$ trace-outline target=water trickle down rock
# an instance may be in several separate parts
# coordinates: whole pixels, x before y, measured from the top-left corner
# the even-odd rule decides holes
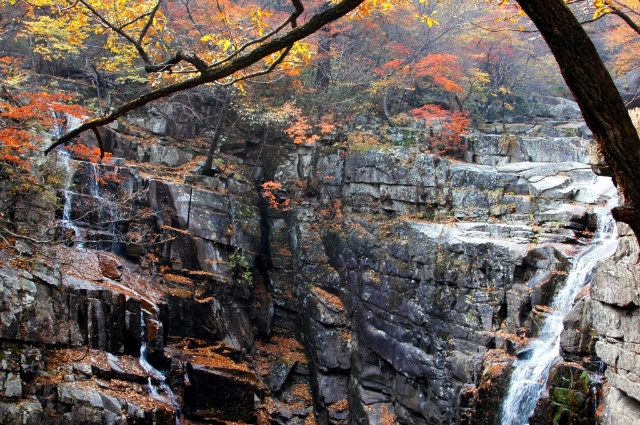
[[[287,186],[287,195],[300,201],[290,211],[257,210],[255,189],[246,181],[223,174],[208,180],[189,175],[193,186],[157,179],[149,183],[149,205],[158,212],[158,224],[171,236],[154,257],[140,257],[150,268],[165,267],[160,281],[167,301],[159,304],[158,320],[162,321],[171,364],[165,368],[169,383],[189,414],[210,420],[255,417],[254,396],[260,395],[258,414],[266,413],[274,423],[292,423],[306,419],[311,412],[310,382],[319,423],[378,423],[382,418],[405,423],[453,423],[471,408],[482,409],[471,394],[483,384],[483,366],[500,381],[500,362],[522,345],[518,333],[531,321],[532,303],[547,297],[537,285],[527,290],[527,278],[535,275],[546,291],[561,282],[563,251],[567,251],[593,228],[589,203],[600,201],[598,193],[582,198],[579,208],[568,207],[582,191],[599,185],[600,180],[585,180],[584,165],[569,163],[557,165],[536,163],[493,165],[461,164],[408,149],[365,149],[349,152],[336,148],[266,147],[265,152],[265,179],[311,179],[307,185]],[[229,253],[241,248],[256,271],[252,285],[239,285],[226,264]],[[218,397],[211,383],[237,392],[240,405],[234,412],[219,410],[228,402]],[[259,350],[257,378],[241,361],[254,346]],[[96,291],[92,283],[69,280],[77,290]],[[517,309],[511,302],[516,292],[530,295]],[[299,340],[309,354],[308,361],[294,342],[300,328]],[[548,249],[539,248],[534,256],[530,245],[549,241]],[[139,324],[139,316],[130,311],[126,324]],[[130,416],[146,415],[141,409],[127,406]],[[162,347],[149,343],[149,353],[158,356]],[[261,323],[260,339],[256,339],[251,324]],[[278,358],[285,358],[286,367],[275,367]],[[262,381],[271,385],[270,390],[258,389]],[[109,336],[97,328],[92,335]],[[548,185],[540,181],[560,176]],[[491,361],[493,351],[503,353]]]
[[[552,366],[559,360],[561,335],[563,330],[563,320],[571,309],[575,297],[591,278],[594,267],[603,259],[613,254],[617,246],[617,229],[609,211],[618,202],[616,198],[598,212],[599,221],[598,236],[576,254],[564,286],[554,298],[550,310],[546,316],[540,332],[536,339],[530,342],[528,346],[532,351],[525,359],[519,356],[511,376],[507,393],[502,407],[501,425],[525,425],[533,413],[541,394],[546,388]],[[561,389],[554,389],[550,395],[552,400],[560,394]],[[563,399],[567,405],[576,403],[571,400]],[[572,415],[571,411],[567,413],[568,417]],[[556,368],[556,374],[561,373]],[[573,419],[570,423],[577,423]],[[587,395],[590,389],[586,388]],[[577,391],[572,389],[564,391]]]

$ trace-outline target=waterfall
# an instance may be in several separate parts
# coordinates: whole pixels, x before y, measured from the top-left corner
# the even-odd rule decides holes
[[[571,309],[574,299],[580,291],[591,279],[593,270],[599,261],[610,256],[615,252],[617,245],[617,228],[610,212],[617,203],[617,198],[612,196],[606,206],[600,208],[595,211],[598,217],[598,233],[592,242],[582,248],[575,257],[564,288],[559,292],[553,302],[551,311],[545,320],[538,338],[530,343],[528,347],[531,351],[526,359],[516,360],[516,367],[512,374],[507,395],[502,406],[501,425],[523,425],[527,423],[529,418],[534,412],[537,402],[545,389],[551,367],[560,359],[560,339],[563,328],[563,320],[565,316]]]
[[[64,149],[57,149],[57,166],[63,168],[65,172],[65,184],[63,189],[64,197],[64,203],[61,224],[65,231],[69,231],[73,233],[73,244],[75,244],[81,230],[75,224],[71,217],[72,209],[72,197],[76,194],[71,191],[71,185],[75,171],[71,164],[69,152]],[[82,249],[83,243],[81,241],[77,246]]]
[[[104,177],[100,168],[97,164],[90,161],[85,162],[88,168],[87,190],[78,193],[71,191],[71,184],[77,168],[72,166],[70,151],[60,147],[57,151],[57,166],[65,171],[66,179],[63,191],[64,195],[64,203],[61,224],[65,232],[73,233],[72,240],[72,245],[78,248],[84,248],[86,242],[90,242],[92,248],[115,252],[118,247],[118,239],[117,224],[120,212],[118,206],[118,202],[102,193],[101,185]],[[83,221],[76,224],[71,218],[72,212],[74,206],[72,201],[75,196],[76,200],[86,199],[87,196],[93,199],[89,202],[95,209],[95,214],[80,214],[87,219],[94,218],[93,223]],[[49,131],[50,135],[56,138],[60,137],[66,125],[60,123],[54,110],[50,109],[52,119],[52,127]],[[66,123],[72,122],[77,125],[81,124],[72,116],[66,116]],[[99,232],[92,237],[87,231],[93,229]]]
[[[90,171],[89,192],[95,201],[98,219],[97,226],[107,231],[109,237],[112,238],[111,241],[110,247],[109,251],[115,251],[116,244],[118,240],[116,225],[118,214],[117,202],[106,198],[102,195],[100,185],[100,170],[96,163],[89,162]]]
[[[63,208],[62,220],[61,222],[63,229],[73,232],[74,243],[79,233],[78,229],[71,218],[73,192],[70,190],[73,177],[75,170],[71,164],[69,152],[62,148],[56,150],[57,156],[57,160],[56,167],[64,169],[65,175],[65,184],[63,190],[65,200]],[[52,127],[50,132],[54,137],[59,138],[62,133],[62,130],[59,126],[55,112],[52,108],[50,111],[52,116]]]
[[[180,414],[180,410],[176,398],[171,389],[166,383],[166,378],[164,374],[155,368],[148,362],[147,357],[146,332],[146,324],[144,318],[145,314],[142,310],[141,315],[141,341],[139,361],[140,367],[147,373],[148,377],[147,383],[149,394],[151,397],[171,406],[174,408],[176,421],[174,425],[180,425],[181,423],[179,418]]]

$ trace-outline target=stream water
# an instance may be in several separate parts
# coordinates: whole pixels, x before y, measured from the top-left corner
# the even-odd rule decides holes
[[[92,241],[98,249],[104,248],[113,252],[118,242],[116,224],[119,218],[118,206],[116,202],[104,196],[101,190],[101,170],[95,163],[87,162],[89,175],[87,182],[89,192],[82,194],[72,191],[72,184],[76,168],[67,149],[57,149],[57,167],[64,170],[66,179],[63,191],[65,200],[62,215],[61,225],[65,230],[73,232],[73,245],[77,248],[84,248],[87,240],[87,228],[92,227],[105,233],[109,240]],[[149,363],[147,357],[145,312],[141,312],[141,343],[138,363],[148,376],[147,386],[149,395],[155,399],[174,408],[175,412],[175,425],[181,425],[179,405],[175,396],[166,381],[165,375]],[[79,223],[72,218],[73,202],[74,197],[78,199],[86,196],[90,197],[98,222],[93,224],[83,222]],[[52,110],[54,119],[53,136],[59,137],[62,132],[57,123],[56,117]]]
[[[88,172],[87,187],[89,192],[79,193],[72,190],[73,178],[76,172],[77,163],[71,160],[69,152],[61,148],[57,152],[57,167],[64,170],[66,178],[63,190],[64,203],[61,222],[62,228],[71,233],[67,236],[76,248],[84,248],[86,243],[91,239],[92,246],[98,249],[114,252],[118,245],[117,223],[119,218],[118,206],[116,202],[103,195],[100,182],[101,178],[101,169],[95,164],[87,161]],[[73,219],[74,202],[81,202],[84,206],[83,220]],[[94,211],[90,214],[86,211],[87,207]],[[94,238],[89,238],[89,231],[92,231]],[[89,220],[93,215],[94,219]],[[79,211],[83,211],[82,206]]]
[[[76,169],[72,165],[70,155],[68,151],[60,147],[56,152],[57,157],[56,166],[58,169],[62,168],[66,179],[63,191],[65,200],[63,208],[63,214],[61,224],[64,229],[72,232],[74,241],[78,236],[79,230],[71,218],[72,206],[72,199],[73,193],[71,190],[72,179]],[[50,132],[57,139],[62,133],[58,120],[54,111],[52,109],[51,113],[53,118],[53,126]]]
[[[180,410],[176,398],[168,384],[166,382],[166,378],[164,374],[149,363],[147,357],[146,334],[146,324],[144,318],[144,311],[141,314],[141,323],[142,335],[139,360],[139,365],[148,374],[148,380],[147,384],[149,393],[150,396],[166,404],[170,405],[174,408],[176,416],[176,425],[180,425],[181,423],[179,418],[180,414]]]
[[[551,306],[551,311],[545,320],[538,338],[532,341],[528,347],[531,351],[527,359],[517,360],[515,369],[512,374],[507,395],[502,406],[501,425],[525,425],[533,413],[538,400],[545,390],[551,368],[560,358],[560,337],[563,330],[563,320],[566,315],[570,311],[575,298],[580,291],[591,279],[593,270],[599,261],[610,256],[615,252],[617,245],[617,229],[610,210],[617,205],[617,199],[614,195],[606,205],[595,211],[598,217],[598,232],[594,240],[581,249],[575,257],[565,285],[555,298]]]
[[[64,195],[64,203],[61,224],[64,230],[72,233],[72,238],[76,247],[81,248],[83,247],[83,242],[79,241],[81,232],[72,217],[72,199],[75,193],[71,191],[71,186],[75,169],[72,165],[69,153],[63,149],[59,149],[57,152],[57,166],[64,169],[66,181],[63,191]]]

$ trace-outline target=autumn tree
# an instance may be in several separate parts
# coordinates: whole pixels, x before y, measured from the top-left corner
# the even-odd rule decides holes
[[[35,153],[40,152],[50,141],[48,131],[53,131],[64,127],[69,118],[81,119],[88,114],[87,110],[73,103],[72,97],[66,93],[30,90],[26,83],[28,78],[22,68],[22,58],[0,57],[0,77],[2,81],[0,88],[0,185],[2,194],[0,198],[0,238],[7,244],[7,234],[9,239],[20,238],[23,228],[32,231],[32,235],[47,228],[44,217],[52,217],[55,212],[55,192],[50,190],[62,182],[60,174],[54,167],[51,160],[34,162]]]
[[[222,85],[242,84],[247,79],[268,74],[278,67],[293,67],[311,54],[311,46],[302,40],[346,14],[365,15],[382,9],[395,7],[397,2],[364,2],[360,0],[344,0],[319,7],[312,5],[307,18],[304,5],[298,0],[286,6],[277,2],[270,12],[265,5],[218,2],[206,13],[194,13],[196,7],[204,6],[206,2],[187,1],[137,0],[132,2],[81,0],[72,2],[41,0],[34,3],[20,3],[32,21],[46,28],[44,16],[55,16],[60,22],[83,23],[90,33],[103,38],[108,49],[116,60],[114,66],[140,63],[156,87],[123,103],[105,116],[90,120],[60,138],[49,147],[48,151],[89,130],[97,132],[98,127],[110,123],[132,110],[150,102],[187,89],[212,83]],[[629,222],[638,234],[637,206],[640,201],[640,190],[637,186],[638,138],[611,79],[591,42],[574,14],[559,0],[519,0],[523,11],[529,15],[549,45],[571,90],[576,98],[625,197],[627,204],[615,211],[620,220]],[[595,20],[601,15],[618,16],[635,32],[637,25],[630,17],[631,4],[598,0],[593,3]],[[427,8],[427,2],[419,2],[411,6],[417,9],[413,16],[426,23],[426,28],[438,26],[440,18]],[[191,23],[192,35],[183,36],[171,26],[179,22]],[[426,58],[433,53],[418,46],[413,48],[416,58]],[[378,65],[393,62],[393,58],[379,57]],[[336,74],[337,64],[331,62],[331,75]],[[388,37],[383,46],[390,46],[394,37]],[[357,45],[351,42],[352,50],[345,57],[350,58]],[[75,41],[80,46],[84,40],[79,35]],[[324,90],[326,78],[317,84]],[[397,8],[402,14],[410,9]],[[332,42],[331,51],[339,50]],[[374,34],[381,27],[373,25]],[[351,67],[347,59],[344,66]],[[575,46],[582,46],[577,52]]]
[[[176,50],[168,53],[164,52],[165,45],[157,37],[164,39],[162,28],[164,24],[163,0],[151,1],[139,0],[132,4],[121,2],[92,2],[88,0],[80,0],[68,4],[62,13],[77,13],[90,16],[94,24],[123,43],[123,56],[134,54],[141,60],[147,73],[159,76],[156,88],[121,105],[108,115],[90,120],[61,137],[48,148],[47,152],[86,131],[90,130],[97,134],[99,127],[114,121],[133,109],[180,91],[206,84],[215,83],[230,85],[254,77],[269,73],[291,56],[305,55],[305,47],[299,42],[329,23],[345,15],[360,6],[363,0],[344,0],[332,4],[324,10],[313,14],[302,23],[298,22],[305,9],[300,0],[293,0],[286,17],[280,22],[271,24],[266,21],[267,14],[257,5],[247,17],[253,24],[248,31],[241,31],[242,27],[232,26],[232,18],[222,9],[219,18],[229,29],[223,33],[206,34],[199,39],[206,45],[190,51]]]

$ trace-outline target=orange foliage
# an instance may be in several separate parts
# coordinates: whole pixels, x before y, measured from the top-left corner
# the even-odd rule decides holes
[[[322,134],[329,134],[335,131],[336,130],[336,126],[334,122],[333,123],[334,119],[333,114],[329,114],[329,115],[324,116],[319,124],[320,132]]]
[[[274,191],[282,190],[282,184],[278,182],[269,181],[262,184],[261,186],[263,190],[262,193],[263,198],[267,201],[268,207],[277,210],[286,211],[290,209],[290,199],[280,200],[275,195]]]
[[[316,131],[323,135],[329,134],[335,131],[337,127],[335,123],[333,114],[324,115],[315,126],[309,124],[307,117],[302,116],[302,111],[298,108],[294,108],[295,112],[291,117],[294,121],[293,125],[283,131],[292,138],[294,143],[297,144],[312,145],[320,139],[320,135],[315,134],[308,135],[314,131],[314,127],[316,127]]]
[[[0,121],[3,125],[0,129],[0,165],[2,178],[12,179],[13,185],[17,191],[24,191],[28,190],[26,185],[34,186],[38,182],[32,173],[30,160],[39,148],[42,138],[43,129],[59,127],[63,125],[66,118],[58,118],[70,116],[80,118],[88,114],[86,109],[70,103],[72,99],[70,95],[62,93],[52,94],[41,92],[18,91],[17,93],[10,93],[5,85],[0,96]],[[15,87],[22,76],[19,69],[20,61],[5,57],[0,59],[0,74],[6,81],[13,82]]]
[[[95,146],[89,147],[83,144],[77,143],[73,145],[65,148],[76,158],[80,160],[95,163],[99,163],[105,160],[109,160],[113,155],[109,152],[105,152],[102,156],[99,147]]]
[[[395,74],[400,82],[414,81],[415,84],[424,83],[431,86],[436,89],[442,89],[449,92],[461,93],[462,89],[460,85],[454,81],[461,79],[463,75],[462,68],[458,63],[458,57],[451,54],[430,54],[415,60],[410,56],[414,53],[408,48],[398,43],[393,43],[389,46],[396,53],[402,55],[387,62],[380,68],[374,69],[374,72],[384,78],[387,77],[392,78]]]
[[[441,125],[441,130],[436,134],[430,131],[429,140],[434,150],[442,154],[446,154],[456,157],[460,157],[464,152],[465,147],[463,146],[461,134],[465,133],[470,123],[468,116],[468,112],[454,112],[443,110],[440,106],[432,105],[425,105],[411,111],[415,118],[423,120],[427,126]]]
[[[296,120],[292,126],[285,130],[285,132],[288,136],[292,138],[295,144],[306,144],[310,145],[316,142],[320,137],[316,135],[307,136],[307,133],[311,130],[311,126],[309,125],[306,117],[298,116],[297,115]]]

